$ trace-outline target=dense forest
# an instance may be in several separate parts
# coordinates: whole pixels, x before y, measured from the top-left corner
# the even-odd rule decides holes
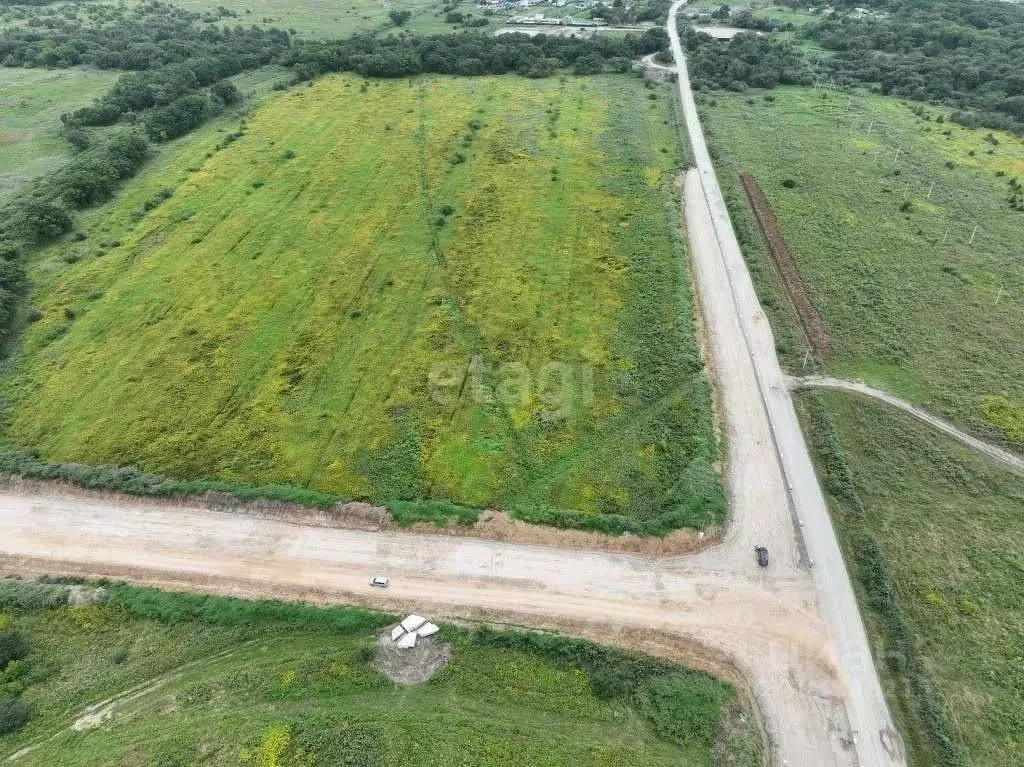
[[[697,87],[738,89],[829,80],[840,86],[865,86],[890,95],[949,106],[951,119],[964,124],[1024,133],[1024,4],[984,0],[833,0],[827,12],[819,0],[786,0],[786,6],[814,12],[818,18],[802,28],[775,20],[755,17],[749,9],[732,12],[727,4],[710,13],[716,21],[769,34],[742,33],[725,44],[688,29],[684,41],[689,54],[691,75]],[[786,32],[821,46],[827,54],[810,54],[803,48],[771,36],[775,32]]]
[[[965,124],[1021,131],[1024,126],[1024,5],[990,0],[836,0],[830,4],[837,10],[804,28],[801,34],[834,54],[821,60],[823,71],[841,85],[876,84],[882,93],[944,104],[956,110],[952,118]],[[868,15],[854,9],[858,7],[870,10]],[[796,0],[795,5],[814,5]]]
[[[649,29],[641,35],[600,36],[589,39],[541,35],[533,37],[518,34],[497,36],[480,33],[465,33],[453,35],[392,37],[379,38],[369,34],[339,40],[297,42],[282,59],[282,63],[294,67],[298,78],[305,79],[324,72],[349,71],[372,77],[399,77],[428,72],[445,74],[474,75],[516,73],[531,77],[546,77],[568,67],[578,74],[595,74],[604,71],[629,71],[632,58],[661,50],[667,46],[667,34],[661,27]]]

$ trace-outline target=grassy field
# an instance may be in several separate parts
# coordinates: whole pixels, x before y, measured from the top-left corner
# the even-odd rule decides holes
[[[836,392],[810,395],[829,412],[853,482],[854,494],[841,492],[841,483],[818,462],[827,485],[836,484],[829,496],[834,521],[853,574],[861,576],[858,588],[891,706],[910,749],[914,767],[963,764],[1003,767],[1024,763],[1024,517],[1024,486],[1020,479],[916,421],[871,402]],[[878,596],[865,593],[864,536],[873,538],[891,575],[894,602],[923,666],[923,688],[917,688],[889,624],[877,608]],[[929,738],[921,698],[937,703],[951,735],[952,748],[945,755]]]
[[[49,70],[0,68],[0,199],[24,180],[41,175],[63,161],[69,153],[68,145],[58,134],[61,114],[87,104],[110,87],[117,78],[117,73],[84,69]]]
[[[484,764],[501,765],[709,765],[713,748],[724,757],[722,764],[750,767],[761,764],[759,735],[751,717],[742,713],[731,687],[701,673],[553,637],[540,642],[525,635],[470,634],[445,628],[444,639],[454,644],[453,660],[425,685],[396,686],[372,666],[376,628],[390,623],[387,616],[349,608],[320,609],[178,595],[115,586],[101,605],[22,607],[29,585],[0,581],[0,630],[17,632],[28,642],[29,654],[0,671],[2,687],[17,692],[32,714],[25,728],[0,738],[0,757],[34,744],[17,762],[26,765],[253,765],[275,767]],[[125,696],[102,726],[77,731],[72,727],[88,704],[122,695],[132,688],[141,692]],[[632,691],[603,689],[591,680],[596,673],[628,681]],[[576,655],[602,659],[589,670],[569,659]],[[559,665],[548,659],[553,646],[564,649]],[[36,592],[31,600],[37,604],[51,600]]]
[[[717,94],[704,108],[726,185],[737,200],[743,200],[735,174],[740,168],[753,172],[775,210],[813,303],[822,316],[837,356],[826,364],[829,373],[866,381],[902,395],[993,439],[1024,445],[1024,380],[1019,373],[1024,351],[1024,264],[1019,257],[1024,234],[1024,211],[1012,209],[1013,184],[1024,178],[1024,142],[1011,136],[939,122],[942,112],[872,95],[823,94],[813,90],[790,88],[772,92],[773,102],[758,95]],[[770,291],[768,268],[755,247],[750,249],[766,290]],[[788,348],[790,359],[801,357],[798,349]],[[783,305],[777,296],[768,296],[768,304]],[[786,178],[796,182],[792,189],[782,186]]]
[[[346,37],[353,34],[370,32],[386,34],[408,33],[417,34],[438,34],[464,29],[462,25],[446,23],[443,8],[451,6],[441,0],[410,0],[397,4],[367,0],[347,0],[329,3],[317,0],[176,0],[173,4],[202,15],[212,22],[227,27],[238,25],[291,30],[300,37],[309,39]],[[34,13],[57,14],[69,18],[88,19],[85,8],[78,3],[59,1],[46,4],[42,11],[33,7],[0,5],[0,28],[25,25]],[[400,27],[394,25],[388,14],[394,8],[411,11],[411,18]],[[474,27],[474,31],[486,31],[499,25],[511,13],[503,12],[489,17],[489,27]],[[455,8],[468,17],[483,18],[483,14],[465,2]],[[101,2],[90,2],[89,7],[105,4]],[[130,4],[137,4],[138,0],[131,0]]]
[[[338,75],[267,101],[241,131],[200,130],[122,191],[115,203],[82,216],[83,239],[43,251],[31,269],[40,320],[31,326],[5,387],[7,441],[40,450],[44,458],[133,466],[186,478],[206,476],[247,483],[281,482],[376,501],[442,497],[479,507],[572,509],[591,515],[619,512],[639,521],[670,514],[669,526],[718,523],[722,509],[707,393],[694,343],[689,290],[669,185],[680,159],[670,93],[622,76],[528,80],[514,77],[370,82]]]

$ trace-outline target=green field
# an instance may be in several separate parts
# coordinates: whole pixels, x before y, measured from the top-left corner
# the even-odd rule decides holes
[[[1024,485],[1018,477],[912,419],[867,400],[832,392],[812,395],[832,414],[838,441],[846,457],[855,490],[853,499],[833,490],[829,495],[834,519],[852,574],[861,576],[858,588],[889,700],[916,767],[964,764],[1007,767],[1024,763]],[[898,644],[871,597],[865,595],[862,556],[857,553],[865,536],[873,537],[892,576],[893,600],[909,628],[911,641],[923,663],[925,686],[916,696],[909,674],[893,672],[902,666]],[[946,759],[929,739],[921,708],[921,697],[934,702],[944,715],[954,745]],[[818,469],[829,485],[829,473],[821,462]]]
[[[239,131],[204,129],[163,154],[152,170],[127,185],[115,202],[82,216],[84,239],[41,252],[31,270],[40,320],[31,326],[4,387],[8,443],[39,449],[46,459],[133,466],[185,478],[208,477],[243,483],[278,482],[372,500],[447,498],[470,505],[530,510],[549,507],[698,526],[720,522],[722,509],[707,393],[694,343],[690,299],[670,182],[680,161],[671,93],[622,76],[529,80],[516,77],[369,82],[340,75],[268,100]]]
[[[990,438],[1024,445],[1024,382],[1019,361],[1024,358],[1024,262],[1020,257],[1024,233],[1024,211],[1011,209],[1012,179],[1024,179],[1024,145],[1019,138],[939,121],[942,110],[917,107],[884,97],[789,88],[773,92],[774,103],[756,95],[715,94],[715,105],[704,105],[724,183],[743,206],[736,174],[742,168],[754,174],[777,215],[811,299],[822,316],[837,356],[825,366],[835,376],[860,379],[905,396]],[[756,247],[749,248],[763,287],[770,292],[770,265]],[[801,358],[800,349],[786,348],[791,360]],[[783,306],[777,295],[767,297],[770,305]],[[785,178],[796,182],[791,190],[782,186]]]
[[[85,69],[44,70],[0,68],[0,199],[24,180],[41,175],[62,162],[69,153],[68,145],[59,134],[61,114],[87,104],[110,87],[119,75],[113,72]]]
[[[102,603],[68,608],[63,589],[0,580],[0,632],[17,632],[28,645],[28,656],[0,668],[0,699],[14,693],[27,705],[31,716],[20,732],[0,737],[0,759],[31,745],[18,765],[247,765],[281,767],[484,764],[532,767],[539,765],[709,765],[713,749],[725,765],[752,767],[760,764],[760,736],[751,716],[744,714],[730,687],[702,673],[574,641],[489,632],[472,634],[445,628],[441,638],[453,644],[453,660],[424,685],[397,686],[372,666],[377,629],[393,621],[381,614],[352,608],[323,609],[163,593],[115,585]],[[95,727],[74,729],[87,704],[119,698],[111,716]],[[570,659],[586,656],[587,669]],[[551,661],[557,647],[561,661]]]
[[[451,25],[444,25],[441,0],[406,0],[398,4],[366,0],[347,0],[329,3],[318,0],[231,0],[223,3],[218,0],[176,0],[173,4],[193,12],[220,19],[217,23],[227,26],[252,25],[294,30],[299,37],[310,38],[345,37],[355,33],[403,29],[394,27],[387,13],[393,8],[409,10],[413,15],[403,28],[413,32],[426,33],[443,32],[451,29]],[[75,2],[55,2],[46,4],[44,9],[0,6],[0,26],[23,26],[27,18],[37,12],[86,19],[88,8],[105,4],[94,2],[85,7]],[[218,17],[221,8],[234,14]]]

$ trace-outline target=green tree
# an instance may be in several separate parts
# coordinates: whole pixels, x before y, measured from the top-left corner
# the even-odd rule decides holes
[[[392,9],[388,14],[390,19],[395,26],[402,26],[408,22],[412,15],[410,11],[406,10]]]

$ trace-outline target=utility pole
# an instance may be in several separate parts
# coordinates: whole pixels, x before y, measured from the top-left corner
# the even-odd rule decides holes
[[[947,227],[944,234],[941,245],[942,244],[943,245],[946,243],[949,232],[949,228]]]
[[[979,227],[979,225],[975,225],[974,229],[970,238],[968,245],[970,245],[973,243],[974,239]]]
[[[929,191],[926,198],[930,200],[931,195],[935,185],[935,182],[933,181],[930,186]]]
[[[1000,299],[1003,292],[1003,287],[1004,286],[1000,285],[994,304],[994,305],[998,305]]]

